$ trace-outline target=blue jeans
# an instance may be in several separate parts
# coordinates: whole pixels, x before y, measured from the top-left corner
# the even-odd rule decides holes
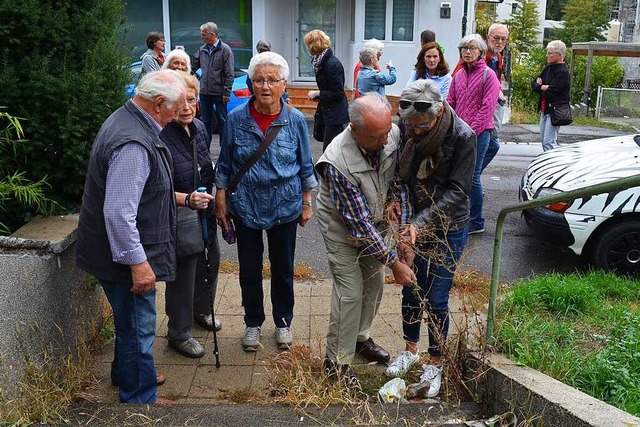
[[[483,213],[483,194],[481,176],[484,160],[490,141],[490,130],[486,130],[477,135],[476,154],[476,159],[471,191],[470,198],[470,230],[474,230],[483,229],[485,224]]]
[[[121,403],[155,403],[157,399],[156,391],[157,387],[156,373],[152,348],[155,338],[156,317],[155,302],[156,291],[154,290],[144,295],[136,295],[131,292],[131,284],[113,282],[100,280],[102,286],[113,311],[116,339],[114,357],[111,368],[111,382],[119,384],[119,399]]]
[[[217,121],[218,130],[218,134],[222,137],[227,119],[227,108],[226,103],[223,102],[223,97],[220,95],[210,95],[200,94],[200,112],[202,120],[207,130],[209,137],[209,147],[213,133],[213,114],[215,113]]]
[[[418,290],[411,287],[402,287],[402,302],[403,334],[406,341],[416,343],[420,341],[420,330],[424,311],[428,311],[429,347],[429,354],[436,356],[442,356],[442,350],[440,343],[446,342],[449,326],[449,296],[458,262],[462,254],[468,235],[468,229],[466,225],[461,230],[449,231],[445,236],[442,231],[437,233],[437,242],[418,243],[415,263]],[[441,255],[438,260],[432,260],[420,254],[433,253],[434,250]]]
[[[272,315],[276,327],[290,327],[293,317],[294,299],[293,274],[296,234],[298,222],[295,220],[266,230],[271,273],[271,289]],[[264,246],[263,241],[263,230],[246,227],[239,220],[233,220],[236,232],[239,267],[239,279],[245,316],[244,320],[247,327],[257,327],[262,325],[265,319],[262,275]]]
[[[547,151],[557,147],[557,139],[559,128],[559,126],[553,126],[551,123],[551,118],[550,114],[541,114],[540,123],[540,134],[543,151]]]
[[[493,132],[492,133],[489,143],[482,165],[482,172],[486,168],[496,155],[500,148],[500,144],[499,139],[496,132],[494,137]]]

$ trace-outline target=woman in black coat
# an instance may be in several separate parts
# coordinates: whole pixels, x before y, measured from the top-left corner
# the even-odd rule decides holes
[[[347,97],[344,91],[345,77],[343,65],[333,53],[329,36],[321,30],[316,29],[305,34],[304,39],[305,44],[312,58],[312,64],[319,90],[308,91],[308,99],[317,101],[322,125],[321,131],[323,146],[323,152],[336,135],[341,133],[349,122]]]
[[[548,43],[547,48],[547,60],[548,64],[532,84],[532,89],[540,95],[539,111],[541,111],[540,128],[541,141],[543,150],[546,151],[557,147],[557,137],[560,126],[553,126],[551,122],[551,114],[554,108],[570,104],[571,80],[570,73],[566,63],[564,61],[564,57],[566,53],[566,46],[561,40],[555,40]]]

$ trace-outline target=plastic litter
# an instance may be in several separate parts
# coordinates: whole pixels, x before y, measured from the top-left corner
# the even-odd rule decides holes
[[[394,378],[383,385],[378,392],[379,397],[386,403],[393,403],[402,400],[404,397],[406,389],[406,384],[404,380],[400,378]]]
[[[490,418],[483,420],[468,421],[464,423],[466,426],[473,427],[517,427],[517,416],[512,412],[506,412],[502,414],[494,416]]]

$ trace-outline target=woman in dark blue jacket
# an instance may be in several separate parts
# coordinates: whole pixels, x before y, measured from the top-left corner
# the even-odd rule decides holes
[[[343,131],[349,122],[347,98],[344,91],[345,77],[343,65],[333,53],[329,36],[322,31],[317,29],[309,32],[304,36],[305,45],[312,56],[312,64],[319,90],[308,91],[308,99],[317,101],[323,129],[322,133],[323,151],[333,139],[337,135]]]

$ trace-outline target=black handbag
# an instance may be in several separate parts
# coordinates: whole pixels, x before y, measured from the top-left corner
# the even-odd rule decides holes
[[[199,253],[204,251],[204,242],[200,219],[197,211],[185,206],[177,206],[177,213],[176,250],[176,255],[178,259]],[[196,145],[195,140],[192,141],[193,151],[193,185],[194,191],[198,183],[198,173]]]
[[[313,135],[314,139],[320,142],[325,142],[323,141],[324,135],[324,125],[321,114],[320,115],[320,110],[319,105],[314,114]]]
[[[567,103],[568,104],[552,105],[551,114],[551,124],[554,126],[564,126],[572,124],[572,117],[571,106]]]

